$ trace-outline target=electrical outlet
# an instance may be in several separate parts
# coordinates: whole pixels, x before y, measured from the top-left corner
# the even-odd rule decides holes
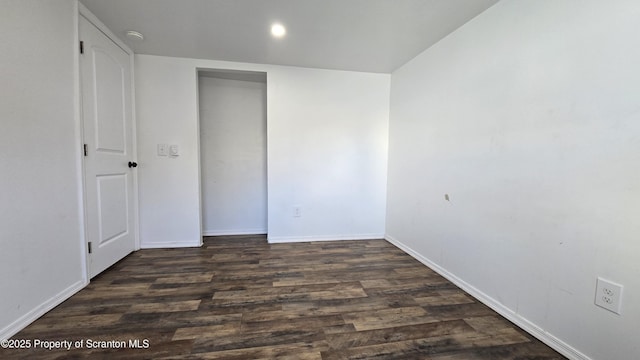
[[[294,206],[293,209],[293,217],[301,217],[301,207],[299,206]]]
[[[597,278],[595,301],[596,305],[618,314],[622,313],[621,312],[621,306],[622,294],[623,286],[602,278]]]

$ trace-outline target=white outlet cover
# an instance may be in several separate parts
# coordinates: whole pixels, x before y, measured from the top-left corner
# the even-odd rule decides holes
[[[177,145],[170,145],[169,150],[169,154],[172,156],[178,156],[179,154],[179,146]]]
[[[299,206],[294,206],[293,209],[293,217],[301,217],[302,208]]]
[[[598,277],[596,286],[595,303],[596,305],[613,312],[617,314],[621,314],[621,309],[623,286],[608,280]]]

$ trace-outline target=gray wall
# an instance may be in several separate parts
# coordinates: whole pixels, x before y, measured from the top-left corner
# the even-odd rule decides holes
[[[267,156],[266,81],[250,81],[201,76],[199,82],[201,182],[202,194],[202,223],[204,235],[250,234],[267,234]]]

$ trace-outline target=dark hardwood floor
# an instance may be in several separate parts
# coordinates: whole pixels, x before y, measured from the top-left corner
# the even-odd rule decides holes
[[[130,255],[97,277],[84,289],[13,337],[30,341],[32,349],[0,349],[0,358],[35,359],[103,358],[150,359],[435,359],[439,360],[476,359],[565,359],[561,355],[518,328],[434,272],[384,240],[277,244],[269,245],[263,236],[207,237],[203,248],[142,250]],[[33,348],[36,341],[58,341],[72,341],[71,349],[46,350]]]

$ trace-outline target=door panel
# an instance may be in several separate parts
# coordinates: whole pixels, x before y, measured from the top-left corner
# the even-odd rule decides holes
[[[81,15],[80,20],[80,38],[84,45],[84,54],[80,55],[82,94],[82,107],[84,140],[88,151],[84,158],[85,184],[86,222],[90,253],[88,258],[90,276],[93,277],[112,265],[135,249],[133,182],[133,169],[128,168],[128,162],[132,161],[133,131],[131,98],[131,74],[129,54],[123,50]]]
[[[99,208],[98,223],[100,236],[99,241],[99,246],[106,245],[107,242],[116,241],[123,236],[127,236],[129,232],[128,223],[128,209],[126,205],[129,203],[127,189],[127,174],[119,174],[115,175],[97,176],[97,192]]]
[[[127,120],[125,102],[123,95],[126,93],[125,88],[125,72],[122,65],[102,48],[96,48],[91,49],[93,58],[95,63],[93,67],[95,78],[95,98],[94,102],[96,105],[95,118],[97,151],[117,152],[121,153],[125,152],[126,133],[125,129]]]

